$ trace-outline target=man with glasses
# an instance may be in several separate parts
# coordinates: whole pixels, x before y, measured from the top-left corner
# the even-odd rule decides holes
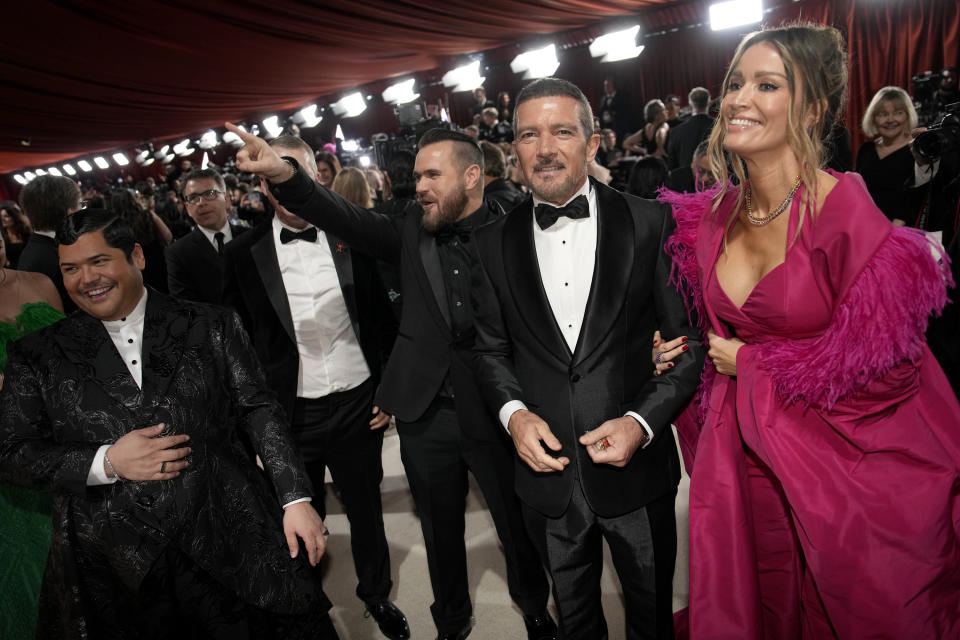
[[[166,253],[169,291],[172,296],[194,301],[221,304],[223,284],[223,247],[245,229],[228,222],[224,180],[214,169],[197,169],[188,174],[184,181],[183,195],[188,215],[197,225],[194,230],[168,247]]]

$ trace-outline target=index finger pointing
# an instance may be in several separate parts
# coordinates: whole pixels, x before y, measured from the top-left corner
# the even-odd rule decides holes
[[[257,136],[245,131],[244,130],[229,122],[225,122],[224,124],[227,130],[234,133],[242,139],[245,144],[249,144],[253,143],[257,140]]]

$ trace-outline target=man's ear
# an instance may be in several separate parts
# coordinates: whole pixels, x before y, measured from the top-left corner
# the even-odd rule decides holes
[[[131,262],[136,265],[138,269],[142,271],[145,267],[145,259],[143,251],[141,246],[139,243],[135,243],[134,247],[131,254]]]
[[[467,191],[470,191],[476,188],[479,183],[481,190],[483,185],[483,173],[478,164],[471,164],[466,169],[464,173],[464,180]]]

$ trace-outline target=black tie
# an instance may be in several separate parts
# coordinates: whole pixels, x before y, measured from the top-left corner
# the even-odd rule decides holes
[[[545,203],[538,204],[535,210],[536,221],[542,230],[545,230],[557,222],[559,217],[565,216],[574,219],[580,219],[589,217],[589,207],[587,199],[585,195],[580,195],[564,206],[559,208]]]
[[[285,227],[281,229],[280,236],[280,240],[282,244],[287,244],[296,240],[300,240],[308,242],[316,242],[317,238],[317,227],[311,227],[300,232],[296,232]]]
[[[454,225],[440,230],[435,233],[436,245],[441,246],[455,240],[460,240],[461,243],[468,243],[470,240],[470,230],[459,228]]]
[[[216,232],[214,237],[216,244],[218,255],[223,253],[225,234],[222,232]]]

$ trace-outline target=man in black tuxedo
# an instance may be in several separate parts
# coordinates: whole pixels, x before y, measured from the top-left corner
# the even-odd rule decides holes
[[[708,90],[702,87],[696,87],[689,92],[688,99],[692,111],[691,116],[675,128],[671,125],[667,146],[668,155],[667,160],[669,170],[690,166],[693,159],[694,151],[701,142],[708,139],[715,121],[707,114],[710,101],[710,95]]]
[[[338,637],[327,614],[330,606],[313,568],[325,550],[325,526],[309,502],[313,490],[281,409],[267,384],[238,317],[221,309],[177,300],[142,286],[143,253],[130,228],[113,214],[96,208],[68,216],[57,234],[64,285],[81,311],[12,344],[0,404],[0,479],[53,493],[53,535],[41,596],[38,638],[197,638],[238,639],[303,637],[333,639]],[[262,460],[262,472],[241,442],[241,434]]]
[[[546,78],[531,83],[518,94],[515,115],[517,157],[534,198],[475,234],[478,258],[474,275],[477,372],[482,391],[511,435],[517,451],[516,485],[531,536],[551,574],[563,639],[596,640],[608,637],[600,600],[603,538],[607,541],[624,590],[628,638],[673,638],[671,601],[676,542],[674,503],[680,472],[670,421],[686,406],[697,386],[704,355],[697,339],[689,342],[695,357],[680,358],[664,375],[655,376],[647,358],[656,328],[671,335],[696,336],[679,293],[670,284],[671,262],[662,247],[675,226],[667,206],[622,194],[586,177],[586,165],[599,145],[589,104],[579,88],[564,80]]]
[[[33,230],[22,252],[17,266],[18,270],[42,273],[52,280],[60,296],[66,314],[70,314],[76,307],[64,288],[54,236],[55,232],[66,216],[80,209],[81,194],[76,181],[63,176],[43,175],[26,184],[20,194],[21,207],[30,221]]]
[[[614,131],[618,140],[623,140],[633,131],[635,118],[633,115],[630,97],[623,91],[618,91],[613,77],[606,77],[603,82],[603,92],[598,111],[598,117],[602,128],[608,128]]]
[[[440,639],[463,639],[470,633],[472,607],[469,599],[464,534],[464,516],[468,469],[473,473],[485,497],[505,552],[509,593],[524,614],[530,639],[554,638],[555,625],[545,612],[549,585],[525,530],[513,486],[512,452],[505,435],[483,403],[472,371],[473,318],[469,293],[473,230],[495,217],[483,202],[483,158],[477,143],[463,133],[440,129],[430,130],[421,137],[415,167],[417,202],[399,216],[379,215],[353,205],[310,179],[293,158],[281,157],[261,139],[227,125],[247,143],[237,156],[238,169],[261,174],[282,206],[324,230],[346,240],[356,250],[400,265],[404,301],[398,335],[375,400],[377,405],[396,416],[403,463],[421,521],[435,601],[431,608]]]
[[[388,639],[401,640],[410,636],[405,616],[389,601],[391,587],[389,551],[383,523],[381,497],[383,428],[389,424],[389,416],[373,404],[373,397],[397,327],[374,260],[350,250],[343,241],[314,227],[273,201],[275,216],[226,246],[224,303],[237,309],[252,339],[271,386],[291,418],[293,434],[317,493],[316,508],[325,519],[324,493],[325,473],[328,466],[349,518],[353,559],[359,580],[357,593]],[[302,139],[287,135],[271,140],[271,146],[296,159],[312,181],[317,179],[317,168],[313,150]]]
[[[492,201],[501,207],[504,212],[508,212],[526,199],[526,195],[506,180],[507,172],[507,164],[502,150],[496,145],[487,141],[481,141],[480,146],[483,152],[484,170],[484,187],[483,196],[486,201]]]
[[[221,175],[213,169],[195,169],[184,178],[183,196],[188,214],[197,225],[194,230],[167,247],[166,252],[169,291],[172,296],[192,301],[221,304],[223,289],[223,247],[246,229],[229,223],[227,213],[226,187]]]

